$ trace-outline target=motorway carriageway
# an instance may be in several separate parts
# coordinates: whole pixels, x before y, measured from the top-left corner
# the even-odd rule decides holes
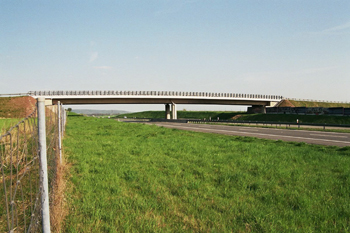
[[[341,133],[318,131],[294,130],[283,129],[263,128],[254,127],[234,126],[217,125],[201,124],[177,123],[173,122],[141,122],[147,124],[152,124],[169,128],[173,128],[183,130],[195,131],[198,132],[213,133],[229,135],[253,137],[267,139],[299,142],[303,142],[311,144],[315,144],[331,146],[337,146],[341,147],[350,146],[350,133]]]

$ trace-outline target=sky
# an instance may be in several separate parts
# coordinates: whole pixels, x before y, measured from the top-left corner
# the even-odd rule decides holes
[[[350,0],[344,0],[146,0],[98,0],[0,0],[0,94],[21,93],[38,90],[116,90],[217,92],[280,95],[291,98],[350,102]],[[163,109],[164,106],[123,106],[112,107],[131,111],[140,110]],[[206,110],[210,106],[181,106],[177,109]],[[217,109],[231,110],[232,106],[218,106]]]

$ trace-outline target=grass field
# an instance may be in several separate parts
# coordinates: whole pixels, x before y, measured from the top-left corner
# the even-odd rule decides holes
[[[267,140],[190,132],[145,125],[119,122],[109,119],[101,119],[82,117],[69,117],[64,143],[66,155],[71,165],[67,197],[69,209],[69,214],[66,220],[65,232],[350,232],[350,148],[325,147],[300,143],[288,143]]]

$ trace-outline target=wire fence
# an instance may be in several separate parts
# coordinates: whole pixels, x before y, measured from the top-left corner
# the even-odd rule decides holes
[[[42,217],[43,213],[42,202],[43,183],[42,180],[42,169],[43,165],[40,157],[38,113],[36,108],[31,114],[11,128],[4,134],[0,136],[0,163],[1,161],[0,180],[0,232],[43,232],[42,225]],[[46,133],[47,174],[49,187],[49,202],[51,206],[55,196],[55,183],[57,171],[57,164],[60,163],[60,154],[61,150],[60,141],[60,133],[64,128],[66,116],[61,105],[45,106],[45,115],[44,119],[45,123]]]

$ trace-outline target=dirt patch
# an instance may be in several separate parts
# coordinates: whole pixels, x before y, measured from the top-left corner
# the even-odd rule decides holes
[[[0,98],[0,117],[9,118],[23,118],[27,116],[35,110],[36,103],[35,99],[29,96],[24,96],[22,97],[8,97]]]
[[[279,107],[294,107],[296,106],[292,104],[289,100],[286,99],[282,101],[278,106]]]
[[[240,118],[241,117],[243,116],[241,115],[236,115],[230,119],[235,120],[236,120]]]

